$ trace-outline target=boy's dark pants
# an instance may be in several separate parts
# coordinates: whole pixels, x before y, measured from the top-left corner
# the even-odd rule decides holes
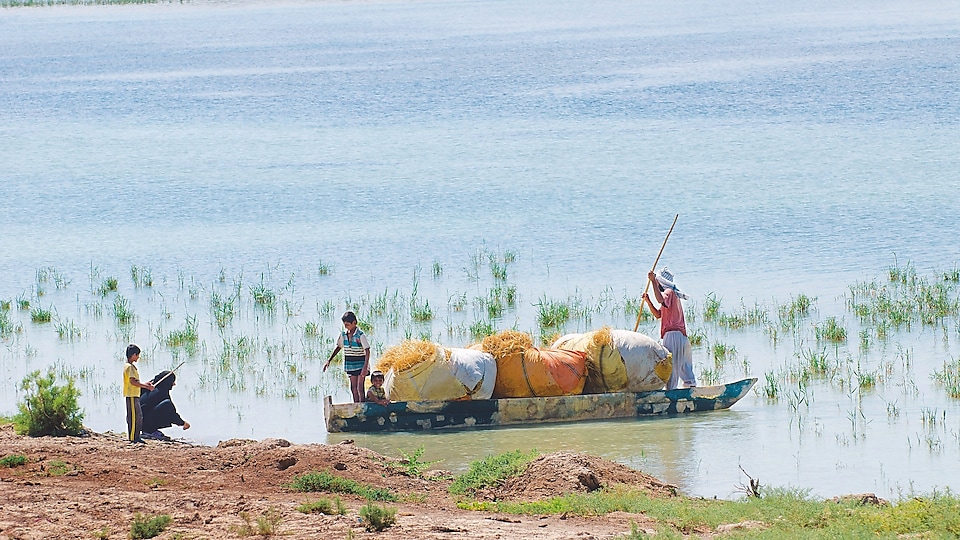
[[[128,439],[132,442],[141,440],[141,436],[143,417],[139,397],[125,397],[126,407],[126,419],[128,435]]]

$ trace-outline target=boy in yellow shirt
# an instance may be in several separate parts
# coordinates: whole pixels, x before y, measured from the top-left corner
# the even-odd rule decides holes
[[[141,351],[137,345],[131,343],[126,349],[126,362],[123,372],[123,393],[126,405],[126,419],[128,435],[130,443],[142,444],[146,442],[141,438],[142,424],[143,420],[140,402],[140,389],[154,390],[153,384],[149,382],[145,383],[140,383],[138,371],[135,364],[139,359]]]

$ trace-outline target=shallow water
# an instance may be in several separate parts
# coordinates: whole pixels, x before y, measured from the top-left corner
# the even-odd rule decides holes
[[[825,349],[843,377],[812,382],[772,403],[756,391],[729,411],[681,418],[432,434],[349,437],[389,454],[426,445],[426,455],[457,471],[485,453],[523,448],[584,450],[629,463],[698,495],[734,497],[746,471],[767,485],[794,485],[824,496],[869,490],[885,496],[957,485],[960,409],[930,375],[957,356],[958,321],[899,332],[861,348],[857,318],[843,307],[848,285],[885,278],[888,266],[912,264],[923,277],[957,268],[958,72],[960,8],[949,2],[813,2],[802,6],[611,0],[596,2],[375,2],[318,4],[198,3],[175,5],[0,10],[0,299],[12,302],[8,318],[23,329],[3,336],[0,411],[14,411],[23,374],[52,365],[79,378],[87,424],[95,430],[123,430],[118,380],[123,346],[133,340],[145,348],[142,376],[185,362],[174,394],[194,440],[210,444],[232,437],[284,437],[299,443],[342,439],[323,432],[321,396],[347,397],[342,373],[319,372],[346,305],[389,304],[388,315],[370,316],[377,353],[407,337],[427,337],[451,346],[471,342],[470,325],[490,319],[482,301],[496,285],[515,286],[520,298],[491,324],[538,333],[536,304],[545,297],[584,306],[565,331],[634,324],[623,304],[638,297],[674,214],[681,216],[661,259],[691,296],[689,325],[708,337],[695,354],[698,374],[715,367],[711,349],[717,342],[737,349],[721,373],[723,380],[780,373],[811,349]],[[816,298],[816,311],[800,330],[775,343],[757,327],[735,332],[701,320],[710,292],[729,313],[760,304],[770,312],[802,293]],[[138,319],[129,327],[113,321],[114,294],[94,293],[106,277],[115,277]],[[836,349],[816,342],[812,329],[831,315],[841,319],[851,339]],[[195,315],[201,340],[195,354],[165,344],[167,336]],[[238,289],[237,313],[222,333],[212,321],[211,294],[227,298]],[[280,296],[274,311],[256,306],[250,292],[261,283]],[[410,321],[410,300],[428,301],[436,317],[430,325]],[[55,311],[51,324],[34,324],[17,299]],[[505,284],[492,279],[489,261],[513,254]],[[858,391],[847,385],[858,372],[882,375],[873,390]],[[154,285],[137,288],[130,275],[132,265],[149,269]],[[57,335],[70,322],[81,336]],[[71,283],[58,289],[56,281],[49,267]],[[321,335],[305,335],[306,323],[316,323]]]

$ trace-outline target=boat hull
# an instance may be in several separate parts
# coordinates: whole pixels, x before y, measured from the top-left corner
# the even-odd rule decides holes
[[[663,415],[671,415],[718,410],[729,408],[745,395],[756,384],[757,378],[749,378],[724,385],[632,393],[628,392],[547,397],[494,399],[486,400],[393,402],[386,406],[369,403],[333,404],[330,396],[326,397],[324,404],[327,432],[374,432],[407,431],[581,421]]]

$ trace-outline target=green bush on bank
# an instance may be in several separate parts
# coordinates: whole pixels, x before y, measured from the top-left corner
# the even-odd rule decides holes
[[[19,413],[14,416],[13,420],[16,432],[34,437],[49,435],[56,436],[76,436],[81,435],[83,414],[78,404],[79,391],[76,387],[73,378],[68,377],[65,386],[56,385],[56,377],[52,367],[44,376],[39,370],[33,372],[23,379],[19,388],[25,392],[24,400],[18,403]]]

